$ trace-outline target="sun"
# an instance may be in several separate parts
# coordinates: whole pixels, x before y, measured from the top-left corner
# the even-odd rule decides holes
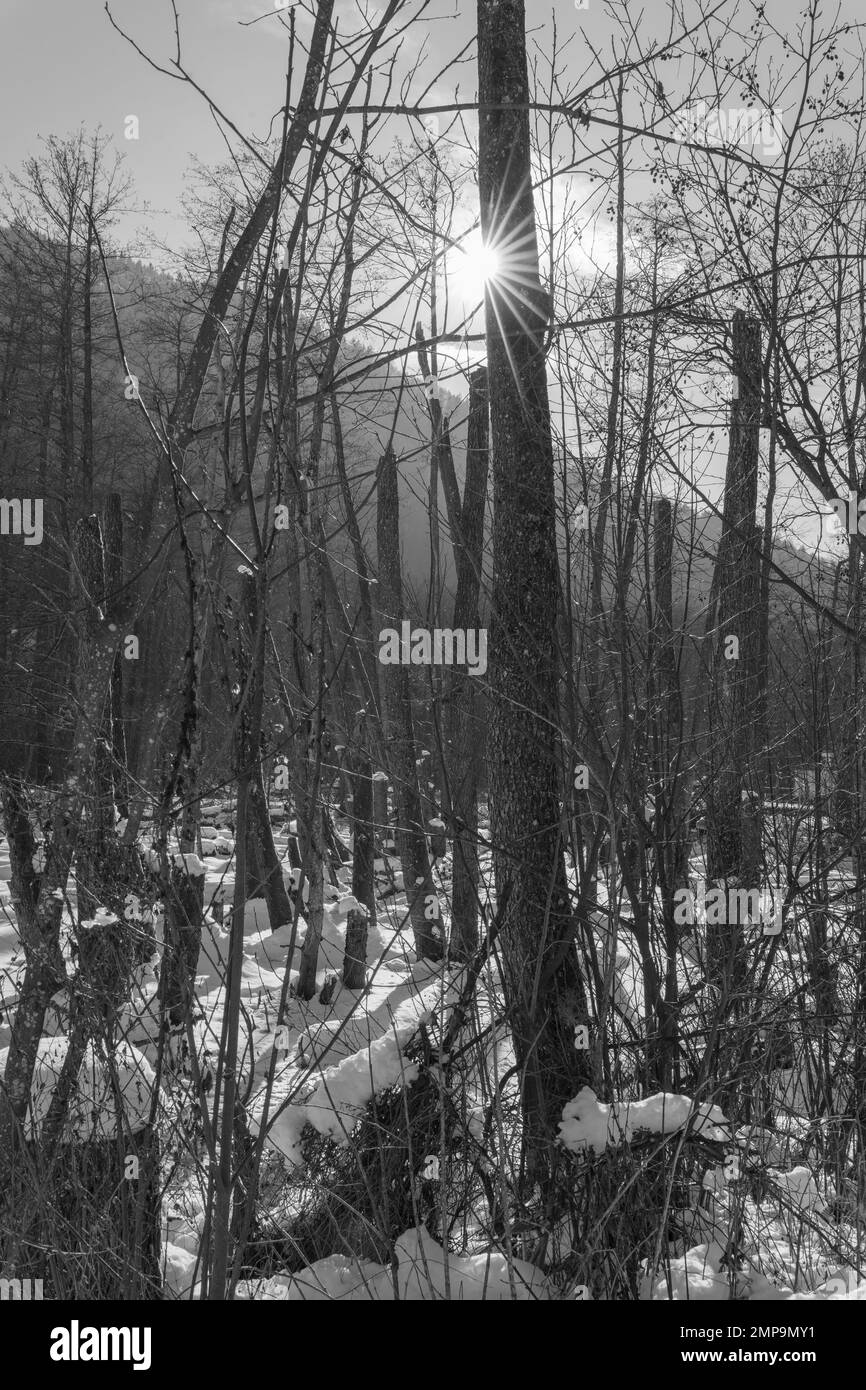
[[[479,244],[467,254],[467,264],[464,272],[474,280],[485,284],[494,279],[501,273],[502,267],[501,256],[495,248],[485,245],[479,239]]]
[[[503,267],[501,256],[497,249],[484,243],[480,229],[476,229],[466,237],[459,250],[454,268],[458,289],[465,299],[481,299],[486,285],[501,275]]]

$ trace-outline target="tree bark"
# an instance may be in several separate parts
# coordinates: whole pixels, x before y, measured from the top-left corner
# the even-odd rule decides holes
[[[520,1072],[529,1177],[550,1175],[556,1161],[555,1136],[563,1105],[589,1080],[588,1052],[575,1050],[575,1025],[588,1022],[585,991],[576,951],[565,876],[558,790],[558,728],[556,622],[559,588],[553,456],[544,349],[550,302],[540,283],[531,178],[525,22],[523,0],[478,0],[479,128],[479,184],[484,242],[502,255],[505,272],[485,287],[493,478],[493,588],[489,672],[491,708],[488,737],[491,819],[497,898],[510,889],[501,938],[505,967],[505,987]]]
[[[350,989],[362,989],[366,981],[366,952],[368,928],[368,916],[363,908],[350,910],[347,919],[346,938],[343,973],[343,983]]]
[[[128,760],[123,712],[123,656],[118,650],[112,670],[110,701],[110,743],[112,751],[112,773],[114,801],[121,817],[129,818]],[[110,493],[106,503],[103,521],[106,607],[109,620],[115,619],[124,579],[123,566],[123,525],[122,498],[119,493]]]
[[[756,543],[757,482],[761,409],[761,335],[759,322],[737,310],[733,322],[733,359],[738,391],[732,402],[722,528],[717,559],[717,624],[713,666],[711,775],[708,786],[709,875],[716,879],[740,874],[743,856],[742,800],[751,766],[758,652],[757,610],[759,587],[759,535]],[[739,658],[729,659],[725,654],[727,637],[738,638]]]
[[[272,931],[293,920],[293,910],[283,878],[281,862],[275,847],[270,819],[268,800],[263,779],[261,756],[257,756],[250,770],[249,799],[247,816],[246,897],[265,896]],[[258,610],[261,597],[254,579],[245,575],[243,586],[243,612],[247,638],[252,653],[255,642],[255,636],[260,616]],[[254,671],[252,679],[261,682],[262,674]],[[261,615],[261,620],[266,622],[266,615]]]
[[[478,947],[478,784],[483,746],[477,678],[455,670],[449,688],[446,728],[448,752],[447,768],[453,840],[452,919],[449,952],[456,959],[468,959]],[[455,540],[455,558],[457,562],[457,587],[454,610],[454,629],[477,629],[480,623],[479,602],[489,455],[489,393],[486,367],[480,367],[471,373],[467,443],[467,462],[463,501],[459,517],[459,532]]]
[[[710,699],[710,773],[707,792],[708,876],[727,889],[730,878],[755,888],[760,858],[760,807],[756,803],[753,775],[760,644],[759,617],[761,529],[756,521],[761,403],[761,332],[759,322],[738,309],[732,321],[732,347],[737,386],[732,403],[722,529],[716,567],[717,610]],[[725,999],[739,996],[740,982],[746,967],[744,924],[727,921],[707,928],[707,971]],[[724,1072],[729,1048],[721,1047],[719,1067]],[[731,638],[738,642],[737,657],[732,657]]]
[[[428,918],[425,913],[436,897],[427,849],[422,801],[417,779],[415,742],[408,667],[402,665],[383,666],[382,676],[392,778],[397,809],[396,839],[412,928],[419,958],[439,959],[444,953],[438,917]],[[396,455],[389,449],[381,460],[377,501],[377,533],[380,616],[385,624],[401,629],[403,610],[399,539],[399,512]]]
[[[376,853],[372,821],[373,817],[373,793],[372,768],[368,758],[361,757],[353,777],[353,798],[352,813],[353,827],[352,894],[368,911],[371,923],[376,922],[374,866]]]

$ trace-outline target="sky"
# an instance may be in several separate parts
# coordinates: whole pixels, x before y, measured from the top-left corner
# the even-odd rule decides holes
[[[178,247],[185,235],[180,203],[194,156],[208,163],[224,160],[226,146],[204,101],[188,86],[156,71],[112,28],[103,0],[0,0],[0,168],[16,168],[38,148],[38,137],[101,127],[126,157],[139,202],[148,208],[147,218],[129,217],[119,227],[121,239],[146,232],[144,259],[161,260],[155,243],[148,252],[148,232]],[[289,32],[275,6],[296,0],[178,0],[184,61],[197,82],[213,96],[242,132],[264,137],[282,101]],[[549,54],[555,22],[564,75],[577,83],[596,52],[607,53],[612,34],[622,43],[622,17],[641,26],[648,38],[664,38],[668,0],[608,5],[602,0],[527,0],[530,53]],[[405,37],[401,59],[404,65],[426,46],[424,71],[430,77],[471,40],[475,25],[475,0],[430,0],[424,22],[414,24]],[[169,67],[174,54],[174,24],[170,0],[110,0],[114,19],[152,59]],[[337,0],[336,12],[344,29],[355,26],[362,3],[375,15],[375,0]],[[800,7],[789,0],[769,0],[768,11],[783,28],[792,28]],[[462,100],[473,99],[477,79],[473,51],[457,72]],[[723,0],[741,27],[747,28],[753,0]],[[311,0],[295,6],[301,34],[309,33]],[[448,100],[453,86],[448,76],[425,100]],[[137,116],[139,139],[125,138],[127,116]],[[841,0],[840,17],[855,17],[857,0]]]
[[[160,242],[177,251],[191,238],[180,200],[189,187],[192,161],[223,162],[228,154],[225,142],[203,99],[187,85],[153,69],[112,26],[103,0],[0,0],[0,168],[19,169],[23,160],[37,151],[40,137],[100,127],[125,157],[141,211],[131,212],[115,228],[118,242],[133,242],[141,259],[168,266]],[[185,65],[243,133],[264,139],[282,103],[289,36],[282,15],[274,10],[283,0],[177,0]],[[622,23],[641,20],[646,36],[664,38],[668,0],[630,0],[619,10],[596,0],[527,0],[530,54],[549,54],[555,21],[565,79],[579,83],[595,52],[608,53],[612,34],[622,36]],[[400,58],[405,66],[425,50],[423,71],[429,79],[472,39],[475,25],[475,0],[430,0],[425,21],[411,26]],[[154,61],[169,67],[174,55],[174,22],[170,0],[110,0],[114,20]],[[477,82],[474,54],[470,48],[462,66],[429,92],[425,102],[448,101],[456,75],[462,100],[472,100]],[[767,10],[782,31],[794,28],[803,0],[768,0]],[[363,0],[336,0],[342,27],[354,28]],[[856,0],[826,6],[825,20],[860,18]],[[725,0],[742,30],[748,31],[752,0]],[[311,0],[303,0],[296,10],[301,36],[310,32]],[[131,115],[137,118],[138,139],[125,139]],[[603,233],[600,251],[593,247],[596,266],[603,260]],[[366,13],[375,15],[375,0],[371,0]]]
[[[0,0],[0,168],[16,168],[37,149],[39,136],[66,135],[83,124],[88,130],[101,126],[127,158],[139,201],[149,207],[147,227],[176,246],[183,233],[179,204],[193,156],[212,163],[226,158],[225,144],[203,100],[187,86],[153,70],[112,27],[103,0]],[[243,132],[265,137],[282,100],[289,31],[274,6],[283,0],[177,0],[185,65]],[[560,45],[574,35],[577,42],[564,65],[578,73],[591,56],[583,37],[602,48],[611,23],[601,0],[586,0],[585,8],[571,0],[529,0],[527,26],[542,52],[548,51],[555,18]],[[426,46],[425,72],[431,77],[472,38],[475,25],[475,0],[430,0],[427,17],[406,35],[401,59],[405,62]],[[170,0],[110,0],[114,21],[154,60],[169,67],[174,54],[174,24]],[[472,99],[477,81],[473,51],[458,72],[462,99]],[[337,0],[337,13],[344,28],[356,23],[362,0]],[[301,34],[309,31],[310,0],[297,7]],[[125,139],[127,116],[138,116],[139,139]],[[121,235],[141,231],[141,218],[131,218],[121,225]],[[451,85],[433,90],[426,101],[449,99]]]
[[[184,84],[154,71],[112,27],[101,0],[0,0],[0,166],[16,168],[35,150],[39,135],[63,135],[83,124],[89,129],[101,126],[126,156],[139,198],[153,209],[148,221],[160,235],[176,240],[178,206],[193,155],[207,162],[225,159],[225,145],[203,100]],[[267,0],[178,0],[185,63],[201,86],[208,90],[242,131],[264,137],[282,99],[289,33]],[[173,19],[169,0],[111,0],[113,18],[156,61],[169,65],[174,55]],[[438,0],[433,12],[447,17],[447,44],[463,43],[471,32],[471,9],[461,0]],[[446,24],[426,26],[434,55],[444,51]],[[126,116],[133,114],[139,118],[139,140],[124,139]],[[337,8],[346,13],[357,8],[353,0],[343,0]]]
[[[139,200],[153,210],[146,221],[161,235],[175,241],[179,201],[193,155],[209,162],[225,158],[225,147],[203,100],[187,86],[153,70],[112,27],[101,0],[0,0],[2,39],[0,46],[0,88],[3,116],[0,126],[0,165],[15,168],[35,149],[39,136],[68,134],[82,124],[90,130],[99,125],[126,157]],[[280,104],[288,39],[276,16],[246,29],[238,21],[254,17],[258,9],[244,0],[179,0],[184,57],[197,81],[212,93],[242,130],[265,134],[272,113]],[[168,65],[174,55],[173,18],[168,0],[111,0],[114,19],[154,60]],[[138,116],[139,139],[125,139],[126,116]],[[137,219],[126,222],[123,232],[140,226]]]

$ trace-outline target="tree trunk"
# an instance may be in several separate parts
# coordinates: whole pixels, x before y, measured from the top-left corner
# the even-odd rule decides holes
[[[446,723],[449,756],[447,763],[453,838],[452,921],[449,952],[456,959],[468,959],[478,947],[478,784],[483,746],[477,678],[455,670],[452,677]],[[470,382],[466,477],[455,552],[457,563],[457,588],[454,611],[454,629],[477,629],[480,623],[479,602],[489,454],[489,398],[487,370],[481,366],[471,373]]]
[[[275,847],[270,819],[268,800],[263,779],[261,756],[257,756],[250,770],[246,864],[246,894],[247,898],[264,896],[267,902],[271,929],[275,931],[280,926],[293,920],[293,909],[283,879],[281,862]],[[247,638],[252,650],[260,616],[258,610],[260,600],[255,581],[251,576],[245,576],[243,586],[243,612]],[[263,678],[257,673],[253,678],[258,681]],[[262,615],[261,620],[266,622],[266,616]]]
[[[263,783],[261,762],[257,762],[251,774],[248,830],[247,871],[248,896],[264,896],[267,902],[271,929],[276,930],[279,926],[292,921],[293,917],[291,902],[284,882],[281,862],[274,842],[267,797]],[[251,871],[250,861],[255,865]]]
[[[162,1011],[170,1031],[182,1052],[186,1037],[186,1020],[190,1016],[194,997],[195,978],[201,945],[204,886],[204,875],[190,875],[184,866],[172,865],[169,880],[170,886],[165,903],[165,935],[161,973]]]
[[[722,528],[716,567],[717,611],[710,700],[710,776],[708,780],[708,875],[725,889],[734,877],[747,887],[755,887],[760,857],[760,811],[752,778],[758,689],[760,561],[761,530],[756,521],[761,403],[761,335],[759,322],[737,310],[732,323],[733,361],[738,386],[732,404]],[[736,996],[745,965],[743,925],[728,921],[707,929],[707,969],[725,997]]]
[[[733,322],[733,357],[738,390],[732,402],[722,530],[717,559],[717,621],[711,702],[713,713],[712,774],[709,785],[709,875],[723,879],[740,873],[742,861],[742,796],[750,769],[758,650],[756,622],[758,579],[756,536],[757,480],[761,407],[761,336],[759,323],[737,310]],[[727,638],[737,638],[739,656],[726,655]]]
[[[687,854],[684,795],[684,775],[678,764],[681,745],[683,711],[678,679],[672,605],[673,509],[669,499],[659,498],[654,505],[654,618],[653,645],[656,722],[655,735],[656,756],[655,779],[655,826],[659,841],[663,890],[672,893],[687,882]]]
[[[373,786],[373,823],[377,838],[381,844],[390,839],[390,826],[388,800],[388,782],[383,770],[379,769],[383,775],[379,777],[374,777]]]
[[[688,886],[688,858],[684,771],[679,765],[683,726],[683,714],[676,660],[672,602],[673,510],[670,500],[660,497],[654,504],[654,551],[653,555],[654,603],[652,642],[654,713],[654,825],[665,944],[664,1019],[659,1018],[662,1087],[673,1085],[677,1046],[676,1004],[678,993],[678,933],[674,918],[674,896],[677,890]]]
[[[114,800],[121,818],[129,818],[129,795],[127,750],[123,711],[123,656],[118,650],[112,671],[109,718],[113,789]],[[107,499],[103,521],[106,607],[108,619],[114,621],[123,585],[123,524],[122,499],[120,493],[111,493]]]
[[[366,981],[366,952],[368,928],[368,917],[364,908],[350,909],[347,919],[346,938],[344,957],[343,982],[350,989],[362,989]]]
[[[93,356],[92,301],[94,257],[92,216],[89,216],[84,258],[83,311],[83,378],[82,401],[82,438],[81,445],[83,506],[85,514],[93,512],[94,452],[93,404]],[[95,180],[96,173],[96,157],[94,152],[92,175]]]
[[[427,849],[422,802],[417,779],[415,742],[408,668],[403,665],[383,666],[382,679],[391,765],[397,811],[396,839],[412,928],[419,958],[439,959],[444,954],[438,916],[425,916],[436,899]],[[403,619],[402,584],[400,566],[397,457],[390,449],[381,460],[377,504],[377,531],[380,615],[384,623],[400,630]]]
[[[372,821],[373,813],[373,794],[372,769],[369,759],[361,757],[353,777],[353,802],[352,811],[353,829],[352,894],[367,910],[371,924],[375,924],[376,917],[374,866],[376,854]]]
[[[575,1027],[588,1021],[585,992],[573,938],[560,828],[556,624],[559,587],[553,457],[544,347],[550,301],[540,285],[531,178],[524,6],[521,0],[478,0],[479,90],[479,182],[482,230],[486,244],[503,256],[504,274],[486,286],[486,318],[494,495],[492,615],[489,672],[492,700],[488,736],[491,818],[497,898],[511,888],[501,936],[507,998],[519,1066],[530,1178],[550,1174],[556,1161],[555,1140],[562,1107],[589,1079],[588,1052],[575,1049]]]
[[[298,996],[307,1001],[315,994],[318,956],[323,926],[324,900],[324,861],[326,851],[321,794],[324,682],[324,606],[320,591],[315,601],[313,645],[318,652],[317,677],[313,694],[313,706],[309,714],[309,730],[307,744],[307,779],[308,793],[306,812],[309,829],[309,844],[305,862],[309,891],[306,913],[307,929],[303,946],[298,981]]]

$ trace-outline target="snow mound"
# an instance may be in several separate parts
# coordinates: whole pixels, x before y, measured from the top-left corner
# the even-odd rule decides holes
[[[197,1255],[169,1241],[164,1247],[162,1261],[162,1271],[165,1295],[170,1299],[191,1300],[199,1300],[201,1289],[200,1281],[195,1278],[198,1262]]]
[[[346,1142],[368,1103],[376,1094],[395,1085],[407,1086],[417,1079],[418,1067],[404,1058],[404,1048],[422,1025],[430,1021],[435,1011],[447,1009],[456,988],[455,982],[445,982],[440,973],[432,974],[426,962],[420,964],[418,974],[433,981],[392,1010],[386,1001],[389,1018],[388,1031],[365,1046],[319,1073],[317,1083],[304,1100],[286,1105],[268,1125],[268,1144],[281,1152],[294,1164],[302,1163],[300,1146],[303,1129],[307,1124],[338,1142]],[[264,1091],[261,1087],[250,1103],[250,1125],[256,1133],[261,1122]],[[290,1073],[285,1082],[291,1087],[294,1079]],[[273,1099],[280,1103],[276,1086]]]
[[[609,1146],[617,1146],[642,1133],[668,1134],[679,1130],[691,1119],[693,1132],[720,1142],[729,1141],[730,1135],[725,1117],[718,1106],[697,1105],[690,1097],[662,1092],[637,1102],[616,1102],[610,1105],[600,1102],[590,1087],[584,1087],[575,1098],[564,1107],[562,1120],[559,1125],[560,1139],[564,1146],[578,1154],[588,1148],[597,1153]]]
[[[789,1301],[793,1290],[773,1283],[747,1259],[734,1275],[725,1262],[725,1249],[719,1241],[712,1240],[690,1248],[683,1256],[669,1260],[669,1271],[645,1276],[641,1290],[641,1299],[656,1301],[728,1301],[732,1298],[745,1301]]]
[[[504,1254],[495,1251],[471,1256],[457,1257],[446,1253],[424,1229],[416,1228],[405,1233],[396,1243],[395,1250],[398,1261],[398,1279],[402,1298],[415,1301],[430,1301],[449,1298],[453,1301],[527,1300],[547,1297],[546,1281],[538,1269],[524,1261],[514,1259],[509,1262]]]
[[[418,1069],[415,1064],[406,1062],[402,1056],[399,1041],[390,1035],[385,1035],[358,1052],[344,1059],[334,1067],[328,1069],[306,1106],[307,1120],[322,1134],[338,1140],[344,1136],[346,1128],[345,1120],[355,1109],[360,1110],[376,1093],[398,1084],[408,1085],[418,1077]]]
[[[798,1212],[808,1212],[825,1207],[834,1194],[825,1194],[821,1192],[812,1172],[804,1166],[798,1166],[786,1172],[772,1169],[768,1170],[767,1176],[772,1180],[775,1189],[779,1190],[783,1203],[793,1208]]]
[[[268,1143],[281,1152],[294,1164],[301,1164],[300,1142],[304,1127],[309,1123],[321,1134],[340,1142],[346,1142],[367,1103],[379,1092],[397,1084],[408,1085],[418,1077],[418,1066],[403,1059],[401,1045],[406,1037],[390,1034],[377,1039],[367,1047],[345,1058],[336,1065],[326,1069],[314,1091],[305,1102],[289,1105],[277,1115],[268,1133]],[[251,1127],[257,1132],[258,1114],[251,1114]]]
[[[62,1138],[66,1142],[110,1138],[117,1134],[117,1109],[113,1076],[123,1103],[124,1112],[120,1132],[135,1131],[148,1122],[156,1075],[143,1053],[121,1041],[108,1059],[96,1053],[91,1042],[86,1047],[70,1103]],[[38,1138],[68,1051],[69,1040],[66,1034],[40,1038],[31,1087],[25,1134],[28,1139]],[[4,1075],[8,1056],[8,1048],[0,1052],[0,1075]]]
[[[193,853],[174,853],[173,862],[175,866],[184,870],[191,877],[197,877],[206,874],[207,867],[199,856]]]
[[[670,1260],[670,1292],[667,1274],[662,1274],[642,1292],[652,1301],[728,1301],[731,1296],[730,1279],[726,1273],[719,1273],[717,1268],[724,1252],[716,1241],[690,1248],[684,1256]]]
[[[546,1281],[537,1268],[516,1258],[510,1261],[499,1251],[467,1256],[449,1254],[422,1228],[411,1228],[395,1242],[396,1280],[390,1267],[337,1255],[326,1257],[293,1276],[278,1276],[260,1283],[247,1281],[236,1290],[238,1298],[298,1301],[395,1301],[526,1301],[550,1297]]]
[[[236,1298],[260,1301],[280,1300],[295,1301],[330,1301],[340,1299],[350,1301],[394,1301],[392,1274],[388,1268],[368,1261],[354,1260],[342,1255],[334,1255],[321,1259],[293,1276],[278,1275],[263,1281],[242,1281],[237,1285]]]

